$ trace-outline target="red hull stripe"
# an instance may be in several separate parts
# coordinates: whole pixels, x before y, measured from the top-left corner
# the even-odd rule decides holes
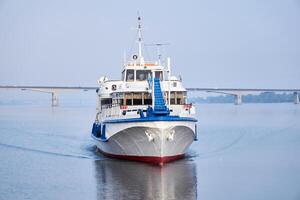
[[[104,155],[110,157],[121,159],[131,160],[134,161],[145,162],[150,163],[163,165],[161,164],[165,163],[180,159],[184,157],[184,154],[182,154],[171,156],[165,156],[161,157],[153,156],[139,156],[125,155],[109,154],[111,153],[103,152],[102,150],[98,148],[99,151]]]

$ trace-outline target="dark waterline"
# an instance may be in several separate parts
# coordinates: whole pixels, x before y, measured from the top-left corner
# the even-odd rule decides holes
[[[0,171],[0,199],[150,199],[300,199],[300,106],[291,104],[250,104],[239,106],[219,104],[199,104],[198,109],[199,142],[193,143],[185,159],[167,164],[163,168],[153,165],[107,158],[96,152],[95,144],[90,137],[91,125],[94,119],[95,110],[94,106],[64,106],[56,108],[42,105],[38,106],[0,106],[0,156],[1,160]]]

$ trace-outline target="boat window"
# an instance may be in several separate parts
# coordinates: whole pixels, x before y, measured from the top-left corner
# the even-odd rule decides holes
[[[142,105],[142,93],[133,93],[133,105]]]
[[[183,93],[183,91],[173,92],[175,91],[171,92],[171,95],[170,104],[173,104],[182,105],[186,103],[187,96],[185,95],[188,94],[184,91]]]
[[[183,96],[183,92],[176,92],[176,104],[184,105],[182,104],[184,104],[183,100],[184,100]]]
[[[149,70],[136,70],[136,80],[139,81],[144,81],[148,79],[149,78],[151,78],[151,71]]]
[[[111,104],[112,103],[112,99],[110,98],[105,98],[101,99],[101,104],[104,105]]]
[[[123,105],[124,97],[124,93],[114,92],[116,93],[113,93],[111,94],[112,98],[112,104],[115,105]]]
[[[134,81],[134,70],[130,69],[128,69],[126,73],[126,81],[129,82]]]
[[[152,105],[152,101],[151,94],[149,93],[144,93],[144,105]]]
[[[115,99],[120,99],[124,98],[124,93],[119,92],[115,92],[111,94],[112,98]]]
[[[187,102],[187,92],[185,92],[187,91],[183,92],[183,104],[186,104]]]
[[[125,93],[124,97],[125,98],[121,100],[123,101],[119,101],[120,105],[125,105],[129,106],[134,105],[152,105],[152,100],[151,93],[147,93],[137,92],[135,93]]]
[[[170,104],[175,104],[175,92],[171,92],[170,96],[171,96],[170,100]]]
[[[132,105],[132,100],[133,94],[131,93],[125,93],[124,100],[125,105]]]
[[[126,101],[125,105],[132,105],[132,99],[126,99]]]
[[[123,99],[113,99],[112,102],[113,105],[123,105],[124,101]]]
[[[155,78],[159,78],[162,82],[163,78],[163,74],[162,71],[155,71]]]

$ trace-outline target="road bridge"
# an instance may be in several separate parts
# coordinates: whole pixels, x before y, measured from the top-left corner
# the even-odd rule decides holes
[[[13,86],[9,85],[11,86],[0,86],[0,89],[19,89],[24,91],[24,90],[47,93],[51,94],[52,106],[55,107],[59,106],[59,93],[70,91],[82,91],[95,90],[99,87],[90,87],[72,86],[31,86]]]
[[[285,88],[186,88],[188,92],[189,91],[194,91],[198,92],[202,91],[207,92],[218,93],[222,94],[231,95],[235,97],[235,104],[237,105],[241,105],[242,103],[242,96],[254,93],[273,92],[289,92],[294,94],[294,102],[295,104],[299,104],[299,97],[300,89],[296,88],[289,89]]]
[[[241,105],[242,103],[242,96],[245,95],[253,93],[272,92],[289,92],[294,94],[294,102],[295,104],[299,104],[299,97],[300,89],[296,88],[198,88],[194,87],[196,88],[186,88],[187,91],[194,92],[207,92],[225,94],[229,95],[233,95],[235,98],[235,104],[237,105]],[[90,86],[92,87],[86,86],[31,86],[16,86],[12,85],[2,86],[0,84],[0,89],[17,89],[33,91],[38,92],[43,92],[51,94],[52,98],[52,106],[55,106],[54,107],[59,105],[59,93],[69,91],[76,91],[80,90],[83,91],[94,90],[98,89],[98,87]]]

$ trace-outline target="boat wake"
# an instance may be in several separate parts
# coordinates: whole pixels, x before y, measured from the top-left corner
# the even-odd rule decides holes
[[[13,145],[1,143],[0,144],[1,147],[17,149],[18,150],[28,151],[32,152],[45,154],[57,156],[71,157],[75,158],[79,158],[95,160],[100,160],[104,159],[97,154],[96,153],[96,146],[94,145],[87,145],[85,149],[87,151],[94,154],[90,155],[78,154],[71,154],[59,152],[54,152],[42,150],[37,149],[33,149],[25,147]]]
[[[239,136],[229,143],[221,147],[211,151],[199,154],[197,155],[201,158],[206,158],[215,156],[226,151],[227,150],[231,149],[232,147],[240,142],[245,135],[247,133],[243,132],[245,133],[241,133]]]
[[[228,143],[220,147],[213,150],[201,153],[196,153],[198,152],[190,150],[186,156],[186,158],[191,158],[189,159],[195,158],[199,158],[203,159],[204,158],[208,158],[216,156],[220,154],[220,153],[224,153],[226,151],[230,149],[241,141],[246,134],[246,132],[242,132],[244,133],[239,134],[235,139]]]

